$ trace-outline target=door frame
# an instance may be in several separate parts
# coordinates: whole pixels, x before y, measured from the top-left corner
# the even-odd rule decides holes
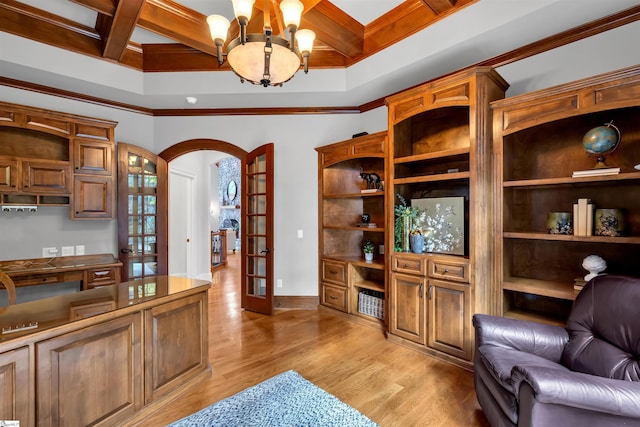
[[[193,235],[193,214],[192,203],[195,197],[193,193],[194,189],[194,182],[197,176],[182,170],[173,169],[169,166],[168,188],[169,192],[168,196],[168,205],[169,218],[167,223],[169,228],[167,232],[169,233],[173,221],[172,216],[174,206],[171,200],[171,193],[172,175],[175,177],[184,178],[186,183],[185,195],[187,200],[184,208],[186,217],[182,218],[185,225],[186,231],[185,241],[179,242],[172,242],[171,235],[167,235],[168,249],[177,243],[181,248],[177,250],[184,252],[186,260],[184,267],[184,272],[178,272],[178,274],[183,274],[187,277],[193,277],[195,270],[194,265],[194,259],[191,254]],[[168,270],[170,274],[176,274],[172,270],[169,262],[171,258],[168,253]]]
[[[243,149],[230,143],[221,140],[198,138],[200,139],[192,139],[180,142],[167,148],[157,155],[168,163],[172,160],[184,154],[196,151],[205,150],[216,151],[225,153],[237,158],[242,162],[249,153]],[[245,245],[241,245],[240,254],[244,260],[245,252]],[[240,216],[243,217],[245,212],[246,207],[241,204]],[[164,232],[168,239],[169,225],[167,220],[166,228]]]

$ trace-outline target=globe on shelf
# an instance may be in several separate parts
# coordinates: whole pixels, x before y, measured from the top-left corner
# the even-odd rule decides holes
[[[616,149],[619,145],[621,140],[621,134],[618,128],[612,124],[614,122],[609,122],[603,126],[599,126],[589,130],[583,137],[583,146],[588,155],[597,157],[597,162],[594,169],[606,168],[608,167],[605,163],[605,155],[610,153]]]

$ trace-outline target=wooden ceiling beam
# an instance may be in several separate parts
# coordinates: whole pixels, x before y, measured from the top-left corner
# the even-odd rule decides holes
[[[429,8],[437,15],[446,11],[452,8],[456,5],[456,0],[422,0],[423,3]]]
[[[364,46],[364,53],[356,60],[361,60],[400,41],[405,38],[422,30],[437,21],[479,0],[459,0],[455,1],[445,0],[407,0],[395,8],[368,24],[365,29]],[[426,2],[439,4],[440,13],[436,14],[431,6],[427,6]],[[443,9],[444,5],[453,3],[456,5]]]
[[[216,54],[216,49],[211,37],[208,26],[206,22],[206,16],[198,12],[183,6],[170,0],[146,0],[141,10],[138,20],[138,26],[145,29],[174,40],[185,45],[215,56]]]
[[[301,22],[300,27],[314,31],[318,40],[321,41],[341,54],[350,58],[358,57],[363,51],[365,27],[360,23],[328,1],[324,0],[319,2],[311,9],[304,13]]]
[[[4,31],[22,37],[78,53],[100,57],[102,52],[102,44],[99,34],[92,28],[77,23],[64,18],[13,0],[1,0],[0,5],[0,28]]]
[[[115,0],[69,0],[72,2],[88,8],[93,10],[101,14],[109,16],[113,16],[116,11],[116,4]],[[124,3],[124,0],[119,3]]]
[[[111,19],[111,25],[106,33],[102,33],[103,45],[103,57],[119,61],[123,56],[135,28],[145,0],[128,0],[119,2],[115,13]]]

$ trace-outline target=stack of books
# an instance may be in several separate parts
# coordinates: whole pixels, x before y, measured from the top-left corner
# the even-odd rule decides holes
[[[576,178],[577,177],[605,176],[606,175],[615,175],[620,173],[620,168],[618,167],[616,168],[602,168],[594,169],[579,171],[574,171],[572,177]]]
[[[357,228],[358,227],[367,228],[376,228],[377,226],[377,224],[375,223],[369,222],[371,223],[356,223]]]
[[[581,291],[582,290],[586,283],[586,281],[582,278],[576,278],[574,281],[574,290],[579,291]]]
[[[591,200],[586,198],[578,199],[578,203],[573,205],[573,231],[575,236],[591,236],[593,232],[594,206],[591,202]]]

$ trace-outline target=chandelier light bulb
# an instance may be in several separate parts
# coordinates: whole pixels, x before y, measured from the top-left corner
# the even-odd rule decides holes
[[[301,15],[304,8],[303,3],[298,0],[283,0],[280,4],[280,8],[282,12],[285,26],[288,28],[292,27],[297,28],[300,24]]]
[[[209,27],[212,39],[214,42],[219,39],[224,42],[227,38],[228,30],[230,25],[230,21],[226,17],[219,15],[212,15],[207,17],[207,23]]]
[[[313,43],[315,39],[315,33],[311,30],[307,29],[303,29],[296,32],[296,38],[298,45],[298,49],[301,53],[306,52],[311,53],[313,48]]]
[[[235,17],[240,20],[242,18],[246,18],[247,22],[251,18],[253,7],[255,0],[232,0],[233,8]]]

